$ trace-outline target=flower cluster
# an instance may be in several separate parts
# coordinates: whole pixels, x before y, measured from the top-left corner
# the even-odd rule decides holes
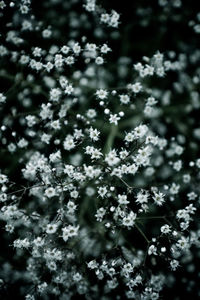
[[[117,63],[114,58],[115,45],[121,25],[121,15],[113,9],[107,10],[96,0],[76,0],[64,1],[46,0],[38,6],[46,11],[42,17],[33,0],[28,0],[14,1],[0,1],[0,59],[1,71],[0,104],[1,122],[0,129],[2,166],[0,170],[0,222],[4,232],[3,241],[9,249],[8,254],[2,253],[3,263],[0,273],[0,286],[4,300],[10,292],[9,287],[13,285],[18,296],[25,300],[46,299],[120,299],[155,300],[163,298],[166,289],[172,290],[176,282],[176,273],[181,268],[192,274],[197,272],[195,263],[200,246],[200,229],[198,219],[200,200],[199,178],[200,174],[200,160],[198,150],[200,135],[198,112],[200,105],[198,86],[200,82],[200,72],[197,66],[200,60],[200,50],[188,49],[185,44],[180,46],[181,50],[151,51],[146,49],[147,55],[131,61],[128,57],[120,56]],[[157,4],[162,21],[166,19],[172,10],[176,21],[180,19],[183,8],[180,0],[171,1],[159,0]],[[148,26],[150,12],[138,4],[137,15],[141,27]],[[187,24],[188,31],[192,26],[194,36],[200,32],[198,23],[200,19],[198,13],[195,20]],[[188,291],[195,285],[194,281],[189,281]],[[195,296],[200,297],[199,290]]]

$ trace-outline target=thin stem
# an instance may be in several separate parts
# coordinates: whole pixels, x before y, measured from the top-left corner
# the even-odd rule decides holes
[[[111,128],[111,129],[106,142],[105,145],[104,150],[104,154],[107,154],[112,148],[116,134],[117,134],[118,127],[116,125],[112,125]]]
[[[144,238],[149,245],[150,242],[149,240],[145,234],[137,224],[135,222],[135,226],[140,233]]]
[[[126,185],[128,189],[132,190],[134,188],[132,187],[126,182],[121,178],[117,176],[116,176],[118,179]]]
[[[136,220],[140,220],[151,219],[165,219],[165,216],[148,216],[146,217],[137,217]]]
[[[45,185],[43,185],[39,184],[41,185],[36,185],[29,187],[25,187],[21,189],[8,193],[8,195],[12,195],[16,193],[23,192],[25,192],[27,190],[38,187],[42,187]]]

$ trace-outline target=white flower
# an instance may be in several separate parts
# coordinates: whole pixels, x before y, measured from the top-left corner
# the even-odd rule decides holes
[[[157,53],[153,55],[154,60],[155,58],[155,63],[160,65],[162,62],[164,57],[163,54],[162,54],[158,51]]]
[[[47,144],[51,143],[50,142],[50,140],[52,136],[49,134],[43,133],[41,137],[41,141]]]
[[[176,245],[179,249],[184,250],[186,250],[189,246],[189,242],[188,238],[182,237],[177,241]]]
[[[7,199],[7,194],[5,193],[0,193],[0,202],[5,202]]]
[[[86,50],[89,51],[96,51],[97,47],[96,44],[92,43],[87,43],[85,47]]]
[[[91,158],[94,159],[98,159],[103,155],[100,150],[91,146],[87,146],[86,149],[85,153],[91,155]]]
[[[196,164],[197,168],[200,168],[200,158],[196,160]]]
[[[63,144],[64,149],[69,151],[70,150],[76,147],[75,146],[75,145],[73,137],[71,135],[67,135],[67,136],[64,141]]]
[[[138,166],[136,164],[133,164],[129,165],[127,169],[127,173],[130,174],[134,175],[137,171],[138,170]]]
[[[157,247],[155,245],[151,245],[148,250],[148,255],[153,255],[151,254],[156,255],[157,255]]]
[[[103,218],[106,213],[106,210],[102,207],[100,207],[97,211],[95,215],[96,218],[98,222],[101,222]]]
[[[0,103],[4,103],[6,100],[6,96],[4,96],[1,92],[0,95]]]
[[[69,56],[65,59],[65,63],[68,65],[70,65],[74,64],[75,60],[73,56]]]
[[[14,241],[13,246],[17,248],[26,248],[30,247],[30,243],[31,244],[29,240],[26,238],[25,239],[21,240],[23,239],[18,239]]]
[[[165,72],[164,67],[160,67],[156,69],[156,73],[159,77],[163,77],[165,74]]]
[[[172,184],[172,185],[170,189],[170,193],[174,195],[177,194],[178,194],[180,187],[180,185],[173,183]]]
[[[81,52],[81,48],[79,44],[80,43],[76,43],[74,44],[72,49],[75,54],[77,55]]]
[[[152,97],[148,97],[147,100],[146,106],[147,105],[152,106],[156,104],[157,102],[154,97],[150,96]]]
[[[120,157],[122,160],[126,158],[129,154],[130,153],[126,150],[121,150],[123,151],[120,151],[119,155],[120,153]]]
[[[42,237],[37,237],[37,238],[33,240],[33,244],[37,247],[42,247],[44,244],[44,239],[40,238]]]
[[[74,166],[72,165],[65,165],[64,168],[64,170],[63,170],[65,174],[69,175],[67,176],[72,176],[74,172]]]
[[[4,9],[6,6],[6,5],[4,1],[1,1],[0,4],[0,9]]]
[[[129,201],[127,199],[127,195],[120,195],[119,193],[118,198],[118,203],[122,205],[125,205],[129,203]]]
[[[21,138],[17,144],[19,148],[24,148],[28,145],[28,141],[23,138],[22,139]]]
[[[145,125],[141,125],[137,126],[134,130],[134,137],[137,138],[141,138],[145,136],[148,130],[148,127]]]
[[[79,193],[77,192],[79,191],[74,190],[70,192],[70,196],[75,199],[78,198]]]
[[[190,174],[184,174],[183,177],[183,182],[185,183],[189,183],[191,179],[191,178]]]
[[[87,2],[85,6],[84,4],[85,9],[90,12],[96,11],[95,10],[95,6],[96,8],[95,1],[96,0],[87,0]]]
[[[104,63],[104,59],[102,57],[98,56],[95,60],[96,64],[98,65],[102,65]]]
[[[194,214],[197,209],[197,208],[192,205],[194,204],[191,204],[184,209],[190,214]]]
[[[173,272],[174,271],[175,271],[179,265],[179,262],[177,260],[173,259],[172,261],[171,259],[170,266]]]
[[[61,129],[61,125],[59,120],[55,120],[51,122],[50,125],[53,129],[57,130]]]
[[[183,209],[179,209],[176,214],[176,218],[179,219],[184,219],[184,221],[186,221],[190,220],[190,216],[187,210]]]
[[[111,48],[110,48],[105,44],[104,43],[102,47],[101,45],[100,51],[105,54],[110,51],[111,51]]]
[[[148,192],[144,192],[142,191],[138,193],[136,199],[136,203],[140,204],[144,204],[148,203],[148,200],[149,196]]]
[[[0,184],[6,183],[8,180],[7,176],[3,174],[0,174]]]
[[[111,114],[109,120],[109,121],[112,125],[113,122],[116,126],[117,125],[119,120],[120,120],[120,117],[116,114],[112,115],[114,114]]]
[[[101,89],[99,90],[97,90],[96,93],[97,98],[103,100],[107,98],[108,94],[109,93],[105,90]]]
[[[128,104],[130,101],[130,97],[126,94],[121,94],[123,95],[119,95],[120,101],[122,104]]]
[[[29,115],[25,117],[26,121],[27,121],[27,125],[30,127],[34,126],[36,123],[36,117],[32,115]]]
[[[199,196],[194,192],[193,191],[187,194],[188,200],[194,200]]]
[[[56,54],[55,57],[55,67],[58,68],[62,67],[64,62],[63,56],[60,54]]]
[[[98,268],[98,263],[94,260],[93,260],[88,263],[87,264],[88,268],[90,269],[94,269]]]
[[[96,129],[93,129],[92,126],[89,130],[89,134],[91,139],[95,141],[98,141],[99,139],[100,132]]]
[[[73,280],[76,282],[78,282],[82,279],[82,275],[81,274],[77,272],[77,274],[76,272],[73,276]]]
[[[134,133],[132,132],[130,132],[126,134],[125,139],[126,142],[132,142],[134,139]]]
[[[163,225],[160,229],[163,234],[167,234],[171,232],[171,229],[169,225],[168,224],[164,224],[166,225]]]
[[[63,232],[62,237],[65,242],[71,237],[77,236],[78,234],[79,226],[75,226],[69,225],[63,228],[62,229]]]
[[[42,36],[45,38],[49,38],[50,37],[52,33],[51,30],[47,29],[44,29],[42,32]]]
[[[48,196],[46,197],[51,198],[55,196],[56,194],[55,189],[52,187],[50,187],[46,189],[45,192],[45,196]]]
[[[68,46],[65,45],[61,47],[61,52],[64,54],[68,54],[68,53],[70,49]]]
[[[52,88],[50,92],[50,100],[53,101],[57,102],[60,98],[61,94],[61,90],[58,88]]]
[[[182,162],[183,161],[179,160],[177,161],[173,164],[173,168],[177,171],[180,171],[182,167]]]
[[[133,212],[131,211],[127,216],[123,218],[122,223],[123,225],[127,227],[131,227],[133,226],[135,222],[134,222],[136,218],[137,215]]]
[[[104,187],[98,187],[98,194],[99,194],[101,198],[105,198],[104,197],[107,193],[108,191],[106,186],[102,186]]]
[[[57,162],[61,160],[61,153],[59,149],[57,152],[56,150],[56,152],[49,155],[49,160],[52,162]]]
[[[50,73],[51,69],[53,69],[54,65],[50,62],[48,62],[45,66],[45,67],[48,73],[49,71]]]
[[[75,212],[77,205],[73,204],[75,203],[71,201],[70,200],[67,204],[68,213],[71,214],[73,214]]]
[[[128,86],[135,94],[139,93],[142,89],[142,86],[140,82],[136,82],[135,84],[131,84]]]
[[[103,155],[100,150],[96,149],[95,147],[92,152],[91,158],[93,159],[97,159],[101,158],[102,154]]]
[[[112,150],[106,155],[105,162],[108,162],[106,163],[110,166],[117,165],[115,164],[119,163],[120,160],[118,156],[117,155],[116,151],[114,149]]]
[[[128,278],[133,271],[133,265],[130,263],[126,263],[128,264],[124,264],[122,268],[122,272],[125,277]]]
[[[54,223],[51,223],[47,225],[46,229],[46,233],[48,234],[52,234],[56,232],[58,227],[58,225]]]
[[[165,202],[164,197],[165,195],[163,193],[159,192],[158,193],[154,192],[153,201],[154,199],[155,205],[156,203],[159,207],[160,206]]]
[[[69,83],[66,87],[64,92],[66,93],[64,94],[71,95],[74,91],[74,89],[72,85],[70,84]]]
[[[97,113],[96,112],[94,109],[89,109],[86,114],[88,118],[93,119],[95,116],[96,118]]]
[[[105,13],[104,13],[102,14],[101,15],[101,19],[100,17],[101,22],[106,23],[108,23],[110,19],[110,18],[109,14]]]

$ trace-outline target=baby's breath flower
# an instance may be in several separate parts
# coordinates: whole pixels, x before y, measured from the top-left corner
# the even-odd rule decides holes
[[[0,103],[4,103],[6,100],[6,96],[4,96],[1,92],[0,95]]]
[[[58,225],[54,223],[55,224],[52,223],[50,224],[48,224],[46,228],[46,233],[49,234],[53,234],[57,231]]]
[[[96,93],[97,98],[103,100],[107,98],[108,94],[109,93],[105,90],[101,89],[99,90],[97,90]]]
[[[130,45],[132,28],[128,13],[126,23],[131,25],[123,30],[124,17],[120,23],[120,13],[113,10],[109,0],[105,8],[98,0],[84,0],[81,6],[78,0],[52,0],[38,1],[36,6],[32,0],[0,1],[1,44],[0,49],[0,78],[1,82],[0,103],[0,151],[1,159],[0,182],[0,218],[3,230],[2,241],[13,247],[14,255],[1,246],[2,262],[0,285],[2,297],[13,298],[12,287],[20,286],[16,296],[21,299],[33,300],[37,298],[46,299],[127,299],[156,300],[169,297],[166,293],[173,294],[176,299],[180,298],[179,290],[186,289],[188,298],[196,299],[200,296],[195,278],[200,244],[200,227],[198,222],[200,162],[198,147],[200,136],[198,113],[200,107],[198,86],[200,82],[199,69],[200,52],[197,47],[197,35],[199,31],[200,13],[194,11],[194,7],[184,3],[184,28],[183,23],[183,6],[180,0],[158,0],[159,9],[149,1],[148,7],[134,0],[134,23],[139,37],[145,31],[150,33],[149,40],[155,43],[143,43],[142,39],[134,38],[134,46]],[[164,46],[162,37],[168,20],[168,48],[175,49],[168,51]],[[158,43],[163,50],[151,53]],[[177,35],[177,30],[183,27],[184,31]],[[140,61],[133,61],[142,53]],[[183,272],[175,272],[180,265]],[[174,289],[177,283],[180,289]],[[171,39],[173,27],[173,44]]]
[[[74,237],[78,235],[79,226],[75,226],[69,225],[63,228],[62,229],[62,233],[63,231],[62,236],[63,240],[66,242],[69,238]]]

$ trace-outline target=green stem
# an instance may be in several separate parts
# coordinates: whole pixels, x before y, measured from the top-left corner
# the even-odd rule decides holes
[[[141,220],[152,219],[163,219],[166,217],[162,216],[148,216],[146,217],[137,217],[136,221],[137,220]]]
[[[109,134],[106,142],[104,148],[104,154],[106,154],[111,150],[113,146],[114,140],[117,134],[118,126],[117,126],[113,124],[114,125],[111,125],[110,133]]]
[[[144,233],[136,223],[135,222],[135,226],[140,233],[144,238],[149,245],[150,242],[149,240]]]

